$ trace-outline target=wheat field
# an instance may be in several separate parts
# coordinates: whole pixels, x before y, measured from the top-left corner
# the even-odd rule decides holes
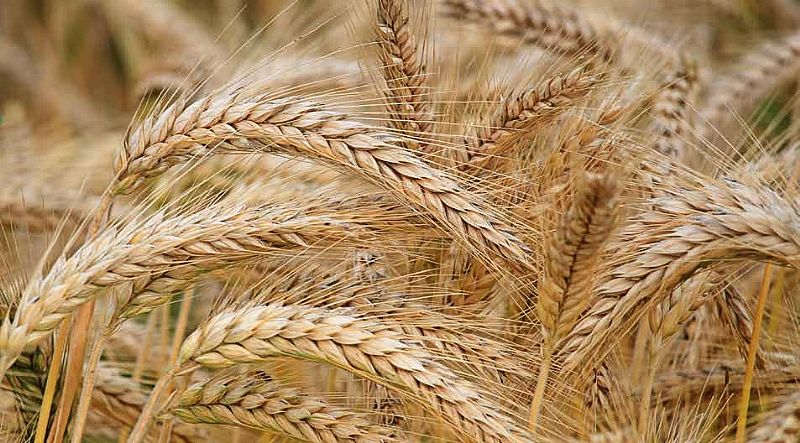
[[[799,442],[800,434],[800,204],[800,2],[789,0],[0,0],[0,442],[317,442],[323,443],[453,442]]]

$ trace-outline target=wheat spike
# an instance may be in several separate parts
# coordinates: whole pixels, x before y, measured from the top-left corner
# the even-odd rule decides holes
[[[667,339],[680,331],[680,327],[703,305],[717,298],[724,289],[721,285],[722,276],[715,272],[706,271],[698,274],[689,279],[669,294],[665,301],[651,310],[648,319],[651,333],[658,335],[662,339]]]
[[[361,228],[347,221],[336,220],[335,212],[317,211],[311,205],[309,214],[295,207],[252,207],[226,202],[189,215],[169,218],[161,212],[140,225],[134,224],[120,231],[108,229],[68,258],[60,258],[46,277],[32,281],[23,295],[23,301],[12,322],[6,319],[0,329],[0,347],[8,365],[27,343],[33,343],[50,334],[57,325],[78,307],[94,298],[100,289],[130,281],[134,283],[135,298],[127,301],[121,307],[120,315],[125,318],[142,313],[167,301],[171,295],[185,288],[190,281],[185,278],[199,269],[219,268],[228,264],[293,249],[302,251],[314,245],[321,246],[350,238],[358,238]]]
[[[753,322],[751,304],[740,290],[734,287],[727,287],[721,297],[715,298],[716,306],[719,312],[719,316],[725,329],[731,333],[735,338],[736,344],[743,358],[746,358],[748,346],[751,340],[753,332]],[[756,367],[761,369],[767,365],[760,351],[756,356]]]
[[[747,111],[754,102],[784,82],[793,79],[800,68],[800,33],[793,33],[778,41],[773,41],[765,43],[744,56],[731,71],[728,75],[716,80],[705,105],[700,111],[703,118],[714,126],[718,126],[730,120],[730,109],[741,114]]]
[[[546,343],[551,346],[568,333],[584,309],[591,301],[591,295],[597,272],[603,246],[610,233],[614,223],[617,187],[613,176],[587,173],[577,184],[578,192],[555,232],[547,241],[545,275],[539,287],[536,309]]]
[[[692,135],[690,123],[690,115],[697,79],[692,67],[688,66],[687,62],[683,62],[676,71],[667,75],[662,88],[658,93],[655,99],[652,111],[654,115],[652,128],[656,135],[655,148],[657,152],[679,163],[686,158],[686,139]]]
[[[408,4],[406,0],[379,0],[377,7],[378,24],[377,31],[380,48],[381,71],[388,87],[385,92],[387,110],[390,117],[389,125],[405,133],[416,136],[424,136],[431,130],[433,119],[427,86],[427,73],[422,52],[410,23]],[[410,149],[421,149],[416,142],[404,141],[403,145]]]
[[[490,27],[496,33],[520,38],[527,43],[536,45],[547,50],[553,50],[572,56],[583,57],[583,51],[598,58],[595,62],[603,63],[611,59],[612,54],[608,47],[600,42],[607,37],[587,21],[573,11],[567,11],[536,1],[527,5],[505,0],[444,0],[444,12],[449,16]]]
[[[777,406],[763,416],[758,424],[753,429],[747,441],[754,443],[785,443],[796,442],[800,434],[800,395],[796,392],[784,397]]]
[[[493,211],[481,206],[476,198],[460,188],[456,182],[426,164],[412,153],[396,145],[397,138],[348,119],[346,115],[324,110],[317,105],[291,98],[272,100],[265,96],[251,97],[236,93],[207,96],[187,106],[174,105],[156,118],[148,120],[130,135],[116,162],[117,178],[116,193],[129,192],[145,178],[153,176],[181,161],[214,152],[253,152],[274,151],[309,157],[350,171],[390,190],[395,197],[425,211],[459,240],[466,241],[478,251],[494,252],[494,256],[514,262],[523,268],[527,266],[527,248],[500,220]]]
[[[470,164],[463,166],[477,169],[486,168],[495,169],[491,161],[495,156],[503,155],[512,139],[527,130],[575,104],[577,99],[589,93],[598,80],[596,76],[588,75],[584,69],[578,68],[565,75],[557,75],[546,80],[537,86],[518,92],[503,100],[488,125],[475,128],[476,135],[467,137],[466,154],[462,161]]]
[[[552,237],[548,237],[545,249],[546,262],[544,277],[540,284],[535,308],[540,322],[543,339],[543,360],[531,405],[530,428],[535,430],[547,383],[553,354],[560,339],[569,332],[586,306],[591,302],[591,292],[594,286],[603,245],[610,234],[614,221],[617,187],[613,177],[608,175],[587,174],[578,184],[578,192]]]
[[[731,180],[718,184],[704,182],[694,190],[679,188],[667,196],[651,200],[657,210],[642,215],[639,222],[631,225],[625,235],[636,237],[627,243],[636,253],[623,252],[614,267],[611,278],[599,288],[599,296],[567,338],[561,351],[567,367],[572,370],[578,369],[588,356],[608,352],[608,348],[601,350],[615,334],[623,332],[645,307],[663,299],[673,289],[700,269],[711,264],[719,257],[770,260],[796,266],[800,247],[792,220],[797,216],[794,206],[774,193],[751,188]]]
[[[331,405],[322,399],[302,394],[297,389],[286,387],[258,370],[237,374],[221,374],[191,386],[181,395],[176,406],[170,411],[186,423],[223,424],[248,427],[288,436],[301,441],[314,442],[371,443],[395,441],[392,430],[371,423],[368,415]]]
[[[97,380],[92,395],[92,413],[101,415],[118,426],[132,426],[135,422],[147,400],[146,392],[136,383],[130,379],[123,376],[116,370],[107,366],[100,366],[97,373]],[[180,425],[172,428],[171,436],[173,441],[184,443],[207,441],[208,436],[201,428],[184,425]]]
[[[452,426],[454,431],[470,440],[486,442],[507,442],[529,441],[525,434],[500,413],[500,408],[486,400],[470,385],[430,358],[424,350],[390,326],[348,314],[348,311],[330,311],[298,305],[285,306],[268,305],[241,309],[217,314],[186,339],[181,349],[179,361],[185,365],[191,362],[212,368],[222,368],[245,363],[253,363],[272,357],[289,357],[324,362],[374,381],[402,394],[410,400],[418,402]]]

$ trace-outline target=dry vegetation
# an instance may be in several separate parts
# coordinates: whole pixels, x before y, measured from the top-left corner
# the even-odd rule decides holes
[[[12,442],[415,442],[800,442],[800,185],[800,32],[800,4],[793,0],[636,1],[436,0],[279,1],[275,0],[4,0],[0,7],[0,440]]]

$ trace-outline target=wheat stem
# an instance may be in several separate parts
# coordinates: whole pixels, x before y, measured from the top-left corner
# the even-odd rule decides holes
[[[753,332],[748,351],[747,364],[742,391],[742,396],[739,404],[736,431],[736,443],[744,443],[746,438],[746,430],[750,396],[750,391],[752,386],[761,327],[768,297],[772,273],[772,264],[768,263],[765,266],[759,291],[757,304],[753,318]]]
[[[539,373],[530,407],[529,428],[532,432],[536,433],[538,419],[543,401],[551,367],[553,355],[549,348],[543,348],[544,353],[539,369]]]
[[[34,439],[34,443],[44,443],[47,432],[48,421],[55,394],[56,382],[60,375],[62,364],[62,358],[66,351],[69,325],[65,323],[59,328],[53,351],[53,357],[48,370],[47,382],[42,400],[37,423],[36,433]]]

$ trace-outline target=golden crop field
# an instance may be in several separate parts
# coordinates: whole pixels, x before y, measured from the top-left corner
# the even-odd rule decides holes
[[[0,441],[44,443],[115,442],[515,443],[536,442],[799,442],[800,428],[800,0],[0,0]]]

